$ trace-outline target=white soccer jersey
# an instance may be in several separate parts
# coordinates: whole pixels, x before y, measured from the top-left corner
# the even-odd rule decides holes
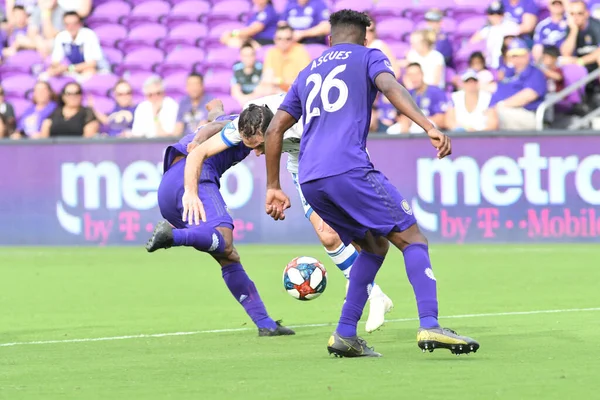
[[[302,122],[298,122],[284,133],[282,151],[288,154],[287,168],[290,173],[298,173],[298,159],[300,148],[300,142],[303,130]],[[222,141],[230,147],[236,145],[242,141],[241,135],[238,129],[239,117],[226,125],[220,133]],[[254,104],[262,106],[267,106],[274,114],[284,99],[285,93],[274,95],[264,97],[251,101],[244,105],[245,110],[250,104]]]

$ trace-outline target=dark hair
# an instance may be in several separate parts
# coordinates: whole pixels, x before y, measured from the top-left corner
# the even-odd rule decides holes
[[[560,55],[560,51],[558,47],[554,46],[544,46],[543,53],[544,55],[548,55],[554,58],[558,58]]]
[[[240,51],[245,48],[250,48],[254,50],[255,50],[254,47],[250,41],[245,41],[240,47]]]
[[[68,11],[63,14],[63,21],[66,17],[71,16],[76,16],[80,22],[82,21],[82,17],[75,11]]]
[[[341,36],[340,40],[349,40],[355,43],[360,44],[364,43],[366,35],[366,28],[371,25],[371,21],[369,17],[366,13],[347,9],[343,9],[332,14],[330,18],[332,42],[339,42],[333,38]]]
[[[292,32],[295,30],[291,27],[291,26],[286,23],[286,24],[278,26],[277,27],[276,32],[285,31],[283,30],[288,30]]]
[[[75,85],[78,89],[79,94],[82,94],[82,89],[81,85],[77,82],[75,80],[64,85],[61,91],[60,96],[58,100],[59,105],[62,109],[65,105],[63,97],[65,95],[66,89],[67,87],[71,85]]]
[[[34,88],[39,84],[43,84],[46,87],[50,94],[50,101],[57,101],[57,96],[52,87],[47,81],[42,81],[40,80],[35,83]]]
[[[406,69],[413,67],[415,67],[422,71],[422,67],[419,63],[413,62],[407,65]]]
[[[470,64],[476,59],[480,59],[485,65],[485,58],[482,52],[480,51],[476,51],[470,54],[468,62]]]
[[[264,135],[274,115],[272,111],[265,105],[261,106],[252,103],[250,106],[241,112],[238,125],[240,134],[244,137],[249,138],[258,135]]]
[[[26,11],[24,7],[21,5],[16,5],[13,7],[13,11],[16,10],[21,10],[25,12]]]
[[[204,76],[201,73],[195,72],[193,72],[189,74],[187,78],[199,78],[203,84],[204,80]]]

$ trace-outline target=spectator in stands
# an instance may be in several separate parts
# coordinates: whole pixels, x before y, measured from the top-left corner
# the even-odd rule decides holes
[[[56,76],[65,74],[79,76],[86,78],[96,73],[97,64],[102,61],[103,55],[97,35],[89,28],[83,27],[82,20],[76,12],[66,12],[63,19],[66,30],[59,33],[56,37],[54,47],[52,54],[52,64],[46,73],[50,76]]]
[[[8,25],[14,25],[13,14],[13,10],[15,6],[19,6],[23,7],[28,15],[31,15],[36,7],[39,0],[5,0],[5,12],[7,19]]]
[[[407,66],[405,76],[413,89],[409,90],[411,95],[421,110],[438,129],[445,129],[445,113],[447,109],[447,97],[445,92],[437,86],[427,84],[424,80],[424,73],[421,65],[417,63],[412,63]],[[387,131],[388,134],[413,133],[423,133],[423,129],[402,114],[398,119],[398,123],[390,127]]]
[[[101,132],[109,137],[130,137],[133,124],[134,114],[136,108],[133,102],[132,89],[131,85],[125,80],[122,79],[117,82],[112,90],[112,94],[115,101],[115,108],[107,115],[96,109],[94,110],[97,118],[102,125]],[[88,100],[89,105],[93,105],[93,99]]]
[[[273,44],[273,38],[275,35],[279,18],[271,0],[253,0],[255,8],[248,21],[246,28],[242,29],[225,32],[221,38],[221,42],[231,47],[239,47],[250,39],[261,45]]]
[[[369,129],[369,133],[377,133],[381,132],[381,133],[385,132],[388,127],[383,125],[379,119],[379,110],[376,104],[372,105],[371,118]]]
[[[588,2],[587,0],[588,9],[592,18],[599,19],[600,19],[600,0],[589,0]]]
[[[424,17],[426,22],[427,28],[431,30],[436,34],[435,49],[444,56],[445,63],[447,66],[452,65],[453,50],[451,42],[448,35],[442,31],[442,21],[444,17],[444,13],[438,9],[432,9],[426,13]]]
[[[51,54],[54,44],[55,39],[58,34],[64,27],[63,18],[64,14],[64,10],[58,5],[56,0],[40,0],[30,15],[29,22],[28,34],[31,39],[35,41],[35,46],[42,57],[46,57]]]
[[[240,50],[240,61],[233,66],[233,70],[234,74],[232,79],[231,90],[231,96],[235,98],[241,106],[253,99],[259,97],[259,93],[255,93],[261,79],[263,68],[262,62],[256,60],[256,51],[250,43],[245,43]]]
[[[387,56],[391,63],[395,74],[399,77],[400,69],[396,58],[386,43],[377,37],[376,27],[376,23],[374,18],[370,17],[371,25],[367,28],[366,33],[366,47],[371,48],[379,49]]]
[[[192,73],[187,77],[186,88],[187,95],[179,102],[176,126],[174,132],[175,136],[179,136],[193,133],[197,127],[206,123],[208,118],[208,112],[206,108],[207,103],[211,100],[204,92],[203,76],[196,73]]]
[[[516,23],[505,18],[505,9],[502,3],[498,1],[493,1],[486,10],[489,24],[474,34],[470,41],[476,43],[486,39],[486,64],[495,70],[499,68],[502,55],[502,49],[503,41],[506,36],[518,35],[520,28]]]
[[[51,86],[46,82],[38,81],[33,88],[33,104],[20,116],[16,131],[10,138],[17,139],[25,137],[32,139],[36,139],[41,137],[41,130],[43,122],[50,117],[57,107],[56,96]]]
[[[15,114],[13,106],[9,102],[5,102],[4,91],[0,86],[0,138],[9,137],[12,133],[15,127]]]
[[[567,24],[565,16],[565,8],[563,4],[563,0],[550,0],[549,10],[550,12],[550,16],[543,20],[536,26],[534,34],[534,44],[532,54],[535,61],[539,62],[542,56],[542,53],[545,46],[553,46],[560,47],[566,38]]]
[[[480,89],[490,92],[494,92],[496,88],[496,85],[494,81],[494,76],[491,71],[487,68],[484,55],[480,51],[476,51],[471,54],[469,58],[469,68],[477,73],[477,78]],[[461,80],[461,84],[456,86],[462,86],[462,78]]]
[[[514,75],[510,76],[499,82],[497,90],[492,97],[490,105],[495,109],[499,122],[499,128],[505,130],[532,130],[536,128],[535,112],[538,106],[542,103],[547,92],[547,85],[545,76],[538,68],[531,64],[531,56],[527,44],[522,39],[516,38],[508,45],[507,56],[510,62],[514,67]]]
[[[12,25],[9,25],[6,34],[8,35],[6,43],[9,46],[3,49],[2,53],[4,57],[9,57],[13,55],[18,51],[22,49],[34,49],[36,46],[36,42],[29,36],[28,29],[28,16],[25,10],[22,6],[15,6],[12,10]]]
[[[92,7],[92,0],[58,0],[58,4],[64,11],[69,12],[75,12],[82,18],[86,18],[90,14]]]
[[[320,43],[325,44],[326,37],[330,32],[329,17],[330,13],[327,6],[323,0],[288,0],[286,8],[280,18],[279,26],[290,26],[293,30],[293,37],[294,41],[302,43]]]
[[[163,83],[161,78],[155,75],[148,78],[144,83],[143,90],[146,100],[139,104],[135,109],[132,130],[132,136],[137,137],[146,137],[150,138],[157,137],[174,136],[178,113],[178,104],[174,99],[165,96]]]
[[[519,25],[519,35],[525,35],[529,37],[534,32],[538,19],[539,9],[534,0],[502,0],[505,11],[505,15],[507,19]]]
[[[88,107],[84,107],[82,103],[82,88],[78,83],[72,82],[65,85],[61,93],[59,101],[59,107],[55,109],[49,118],[45,119],[42,125],[40,137],[44,138],[61,136],[80,137],[90,138],[96,136],[99,130],[99,124],[92,109]]]
[[[582,0],[573,0],[569,5],[567,21],[568,23],[567,36],[560,49],[562,56],[561,63],[566,64],[578,64],[586,67],[589,73],[598,68],[598,61],[600,58],[600,21],[590,17],[586,3]],[[597,97],[600,92],[600,85],[597,79],[589,83],[586,87],[586,94]]]
[[[310,55],[303,44],[293,42],[293,29],[288,26],[282,26],[277,29],[275,37],[275,46],[267,51],[264,64],[263,77],[260,90],[263,95],[278,93],[282,91],[287,91],[297,76],[311,61]]]
[[[462,90],[452,93],[451,97],[451,101],[447,109],[445,122],[447,129],[455,131],[463,131],[472,132],[497,129],[497,121],[495,113],[488,113],[488,110],[492,95],[488,92],[480,89],[478,79],[478,73],[473,70],[468,70],[461,76],[462,84]]]
[[[435,32],[428,30],[419,30],[410,34],[410,42],[411,48],[407,54],[407,58],[406,63],[416,63],[420,64],[424,75],[424,80],[427,85],[432,85],[441,88],[445,88],[445,63],[443,55],[434,49],[435,45]],[[410,83],[410,79],[407,81]]]
[[[547,85],[548,93],[555,93],[561,91],[564,87],[564,75],[561,68],[558,65],[558,58],[560,55],[560,50],[555,46],[544,46],[543,53],[539,68],[544,74],[547,79]]]

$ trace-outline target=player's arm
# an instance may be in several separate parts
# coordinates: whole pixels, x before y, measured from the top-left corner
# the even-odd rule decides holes
[[[223,129],[225,125],[227,125],[228,121],[215,121],[215,119],[224,115],[224,107],[222,101],[219,99],[214,99],[207,103],[206,108],[208,112],[208,118],[209,123],[198,127],[194,139],[188,144],[187,149],[188,153],[190,153],[198,146],[210,138]]]
[[[382,72],[375,79],[376,86],[399,112],[407,117],[421,127],[428,135],[434,145],[438,150],[438,157],[441,158],[451,154],[451,147],[449,138],[436,129],[434,125],[430,122],[417,105],[412,98],[409,92],[401,85],[397,82],[394,76],[390,73]]]

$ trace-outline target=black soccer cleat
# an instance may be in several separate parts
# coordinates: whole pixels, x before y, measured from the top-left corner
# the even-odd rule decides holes
[[[145,246],[148,252],[153,252],[159,249],[166,249],[170,248],[173,244],[173,229],[171,225],[166,221],[160,221],[155,227],[151,237],[147,242]]]
[[[421,348],[423,352],[427,351],[432,352],[436,349],[441,348],[450,350],[452,354],[457,354],[455,355],[474,353],[478,350],[480,346],[478,342],[469,337],[459,335],[451,329],[438,327],[437,328],[428,329],[420,328],[417,334],[418,347]]]
[[[358,336],[348,337],[342,337],[335,331],[330,338],[327,347],[329,354],[334,354],[334,356],[342,358],[345,357],[351,358],[352,357],[383,357],[380,353],[375,352],[372,347],[368,347],[366,341]]]
[[[276,321],[276,325],[277,325],[275,329],[264,328],[260,328],[258,329],[258,333],[259,337],[285,336],[291,335],[295,335],[295,332],[291,329],[281,325],[281,321]]]

